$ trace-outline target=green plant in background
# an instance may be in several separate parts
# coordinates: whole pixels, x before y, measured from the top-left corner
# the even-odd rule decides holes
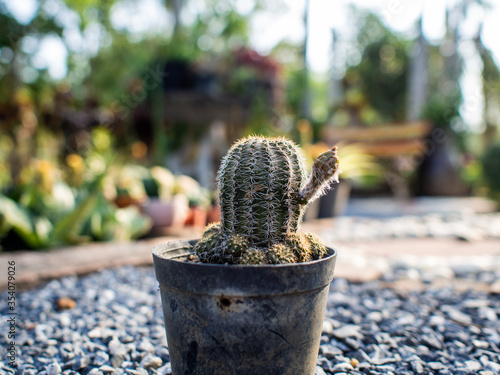
[[[500,142],[489,147],[482,158],[483,169],[483,173],[484,179],[488,189],[490,196],[500,204],[500,173],[499,175],[500,167]]]
[[[139,237],[148,231],[151,224],[149,219],[141,214],[137,207],[118,208],[107,196],[109,192],[106,184],[112,171],[118,169],[113,158],[112,142],[109,132],[102,128],[96,128],[90,134],[90,144],[85,155],[69,154],[65,159],[65,164],[58,163],[53,155],[49,155],[43,147],[39,147],[41,154],[45,154],[46,158],[39,157],[31,158],[30,163],[19,172],[18,181],[8,180],[0,188],[0,249],[12,250],[30,248],[37,249],[86,242],[93,240],[127,240]],[[9,155],[5,153],[0,157],[7,159]]]
[[[194,249],[200,261],[211,263],[269,264],[302,262],[322,258],[326,253],[326,247],[313,235],[300,232],[300,224],[306,208],[309,203],[321,195],[332,181],[337,181],[340,170],[336,147],[323,153],[314,161],[311,176],[307,179],[301,151],[294,143],[284,138],[268,138],[255,136],[242,139],[233,145],[223,160],[218,175],[218,183],[221,212],[221,223],[213,224],[206,228],[203,236]]]
[[[369,186],[378,184],[384,178],[384,169],[374,156],[366,153],[361,145],[355,143],[345,144],[340,143],[338,146],[339,148],[338,156],[342,161],[342,180],[348,179],[357,184],[364,186]],[[328,145],[322,142],[318,142],[306,148],[306,153],[309,157],[310,160],[313,160],[319,155],[329,149]]]
[[[188,200],[190,207],[201,207],[206,209],[210,206],[211,200],[210,191],[200,186],[200,184],[194,179],[188,176],[182,175],[176,176],[175,186],[174,190],[175,194],[181,194],[185,196]]]

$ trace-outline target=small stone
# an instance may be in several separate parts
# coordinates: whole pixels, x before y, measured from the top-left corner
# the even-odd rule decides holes
[[[413,370],[416,374],[420,374],[424,372],[424,368],[421,362],[421,361],[412,360],[410,363],[410,365]]]
[[[137,350],[140,352],[146,352],[153,353],[155,352],[155,348],[154,345],[150,344],[152,343],[144,339],[137,345]]]
[[[87,333],[89,334],[87,334],[89,338],[102,338],[103,336],[103,329],[100,327],[96,327]]]
[[[383,316],[381,312],[377,311],[373,311],[368,314],[367,314],[366,318],[371,321],[378,323],[382,321],[383,320]]]
[[[495,362],[490,361],[487,366],[484,366],[489,370],[493,371],[494,373],[499,374],[500,372],[500,364]]]
[[[477,262],[474,262],[470,261],[472,262],[462,263],[456,264],[452,266],[452,269],[455,274],[456,275],[460,277],[465,277],[470,274],[476,274],[480,273],[483,269],[483,267],[481,264],[477,264]]]
[[[469,299],[467,300],[466,300],[462,303],[463,307],[468,308],[475,308],[486,307],[488,306],[490,302],[488,300],[484,299]]]
[[[391,365],[380,365],[382,366],[377,366],[377,369],[381,371],[385,374],[394,374],[395,370],[395,367]]]
[[[110,354],[114,355],[117,354],[124,355],[127,351],[125,345],[122,344],[118,339],[119,338],[114,337],[108,344],[108,346]]]
[[[133,375],[148,375],[148,371],[142,368],[137,368],[139,369],[126,369],[126,371]]]
[[[437,335],[426,334],[428,335],[422,335],[421,339],[424,344],[432,348],[441,349],[442,349],[442,344],[440,340],[435,336]]]
[[[171,375],[172,373],[171,365],[172,364],[168,363],[167,364],[157,369],[156,372],[159,375]]]
[[[411,314],[404,314],[406,315],[402,316],[398,319],[397,318],[396,324],[404,326],[407,325],[412,325],[415,321],[415,316]]]
[[[323,369],[322,367],[318,366],[316,366],[315,370],[315,374],[313,375],[327,375]]]
[[[125,361],[125,357],[124,354],[119,353],[115,353],[117,354],[112,355],[110,363],[112,367],[118,368],[123,366],[121,365],[123,365]]]
[[[359,349],[361,344],[359,340],[351,338],[352,337],[345,337],[347,338],[343,339],[344,343],[352,349],[355,350]]]
[[[480,318],[483,319],[487,320],[491,322],[496,322],[498,319],[497,312],[496,314],[495,310],[489,307],[480,307],[478,313]]]
[[[354,358],[351,358],[351,366],[354,368],[356,368],[359,364],[360,363],[358,359]]]
[[[448,316],[453,320],[463,325],[468,326],[470,325],[472,321],[470,316],[465,314],[458,310],[451,308],[447,310]]]
[[[500,294],[500,280],[498,280],[496,281],[490,285],[489,289],[490,293],[495,294]]]
[[[146,369],[152,368],[156,369],[162,366],[163,363],[162,358],[148,354],[142,359],[140,365]]]
[[[334,328],[332,323],[328,320],[324,320],[323,322],[322,329],[322,333],[329,335],[333,334]]]
[[[366,362],[371,362],[371,358],[370,357],[364,350],[360,349],[359,349],[354,353],[353,358],[354,359],[359,360],[357,361],[361,363]]]
[[[60,374],[62,370],[60,365],[57,363],[52,363],[48,365],[47,364],[46,369],[47,375],[56,375]]]
[[[468,370],[472,371],[476,371],[480,370],[482,366],[481,366],[480,362],[476,361],[475,361],[469,360],[471,361],[466,361],[465,364]]]
[[[126,335],[122,337],[121,338],[121,342],[125,344],[130,343],[136,341],[133,339],[135,338],[130,335]]]
[[[330,344],[324,344],[326,345],[321,345],[320,348],[321,353],[328,359],[333,359],[335,356],[340,355],[343,353],[340,349]]]
[[[72,299],[68,297],[62,297],[58,299],[57,298],[56,305],[57,309],[60,310],[66,310],[74,308],[76,306],[76,302]]]
[[[333,366],[332,371],[335,375],[335,373],[345,372],[349,372],[355,369],[353,367],[350,363],[346,363],[340,362],[342,363],[337,363],[337,364]]]
[[[104,365],[99,367],[99,370],[105,373],[111,373],[115,372],[115,369],[112,367],[108,365]]]
[[[443,316],[439,315],[432,315],[429,319],[429,324],[431,327],[438,326],[442,326],[446,323],[446,319]]]
[[[102,351],[98,351],[94,354],[93,363],[93,364],[97,366],[101,366],[105,364],[109,361],[109,356],[106,352]]]
[[[354,325],[348,324],[336,329],[332,332],[333,336],[334,336],[340,339],[351,337],[361,338],[364,336],[359,332],[361,328],[361,327],[357,325]]]
[[[482,349],[489,349],[487,348],[491,345],[486,341],[480,340],[472,340],[472,346],[473,344],[475,348]]]
[[[85,368],[89,365],[90,361],[90,358],[87,356],[80,356],[80,357],[73,359],[73,362],[72,369],[76,371],[76,370],[80,370]]]
[[[428,366],[433,370],[440,370],[446,368],[446,367],[447,366],[440,362],[428,362],[427,365]]]

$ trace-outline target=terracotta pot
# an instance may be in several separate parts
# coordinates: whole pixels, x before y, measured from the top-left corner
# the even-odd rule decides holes
[[[190,207],[188,213],[185,223],[186,226],[204,227],[207,223],[207,217],[208,215],[207,210],[199,207]]]

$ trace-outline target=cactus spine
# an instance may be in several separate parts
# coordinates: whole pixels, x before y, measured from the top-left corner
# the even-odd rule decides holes
[[[308,180],[300,149],[292,142],[284,138],[268,138],[255,136],[240,140],[232,146],[222,161],[217,178],[221,211],[221,223],[208,227],[195,250],[201,262],[219,259],[224,263],[239,263],[252,264],[254,259],[256,264],[265,263],[265,259],[254,251],[259,251],[268,255],[267,263],[288,263],[315,259],[311,249],[316,247],[311,244],[311,239],[297,233],[307,205],[321,194],[333,179],[338,182],[339,164],[335,148],[320,155],[314,163],[311,175]],[[300,246],[299,253],[287,250],[291,247]],[[245,254],[251,250],[251,254]]]

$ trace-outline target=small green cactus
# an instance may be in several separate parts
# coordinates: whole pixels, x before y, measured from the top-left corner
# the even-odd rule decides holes
[[[267,257],[268,263],[273,264],[278,264],[297,263],[297,258],[294,253],[294,250],[285,244],[283,243],[276,243],[271,246],[267,253]]]
[[[241,256],[238,263],[240,264],[249,265],[253,265],[266,264],[268,263],[265,251],[254,247],[255,248],[251,248],[245,253]]]
[[[307,179],[305,168],[300,149],[292,142],[284,138],[268,138],[255,136],[242,139],[233,145],[221,163],[217,178],[221,211],[221,222],[208,226],[194,250],[201,262],[239,264],[267,264],[305,262],[323,257],[326,253],[326,248],[316,236],[299,232],[301,222],[307,205],[322,194],[333,180],[337,182],[340,171],[336,147],[322,154],[314,161],[311,175]]]

